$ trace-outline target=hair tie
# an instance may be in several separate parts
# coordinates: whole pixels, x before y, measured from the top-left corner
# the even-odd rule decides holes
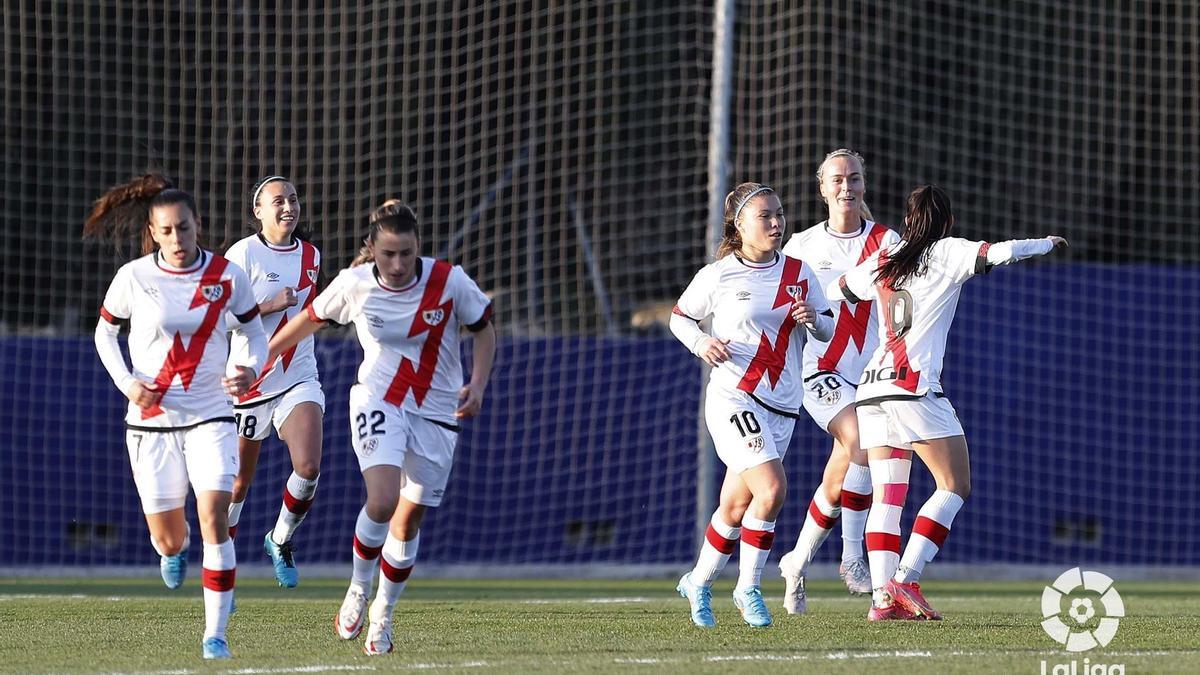
[[[733,219],[733,223],[736,224],[742,209],[752,198],[761,193],[768,192],[773,192],[773,188],[766,186],[761,186],[755,190],[751,191],[747,196],[743,198],[735,210],[735,214]]]

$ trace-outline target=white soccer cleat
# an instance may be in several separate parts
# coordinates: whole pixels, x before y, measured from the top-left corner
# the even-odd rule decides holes
[[[839,568],[839,575],[845,583],[850,593],[856,595],[863,595],[871,593],[872,588],[869,568],[862,558],[857,558],[842,562]]]
[[[367,596],[356,587],[352,586],[347,593],[338,614],[334,617],[335,629],[340,639],[349,640],[356,638],[361,632],[367,612]]]
[[[790,552],[782,557],[779,564],[780,572],[785,581],[784,605],[785,611],[789,614],[805,614],[807,607],[807,601],[805,585],[805,577],[792,563],[791,555],[795,552]]]
[[[385,617],[377,621],[371,621],[368,628],[364,649],[366,655],[373,656],[386,654],[393,651],[391,617]]]

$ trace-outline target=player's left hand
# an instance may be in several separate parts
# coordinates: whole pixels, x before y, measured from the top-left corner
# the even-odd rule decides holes
[[[481,410],[483,399],[483,388],[469,383],[460,389],[459,398],[461,403],[455,414],[457,418],[470,418],[476,416]]]
[[[802,324],[808,324],[816,321],[817,314],[813,306],[805,300],[801,300],[797,298],[793,301],[791,315],[796,322]]]
[[[257,376],[253,369],[243,366],[236,366],[238,374],[232,377],[223,377],[221,381],[224,390],[227,395],[234,396],[239,396],[247,392]]]

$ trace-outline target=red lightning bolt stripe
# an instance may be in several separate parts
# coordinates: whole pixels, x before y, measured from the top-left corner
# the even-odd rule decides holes
[[[818,360],[817,367],[819,371],[837,372],[839,363],[852,339],[860,354],[863,350],[870,316],[873,306],[871,301],[864,301],[856,304],[851,311],[849,302],[841,304],[834,334],[825,352]],[[888,230],[885,226],[875,223],[872,230],[867,236],[863,249],[856,264],[861,264],[879,248]]]
[[[414,315],[408,337],[412,338],[424,332],[429,332],[422,347],[419,363],[415,369],[412,362],[403,357],[384,398],[388,402],[400,407],[410,389],[419,407],[430,389],[438,360],[442,338],[448,324],[453,305],[453,298],[442,303],[441,299],[452,268],[450,264],[442,261],[435,261],[420,303]],[[443,312],[441,320],[431,326],[425,319],[425,313],[439,311]]]
[[[786,357],[791,335],[797,324],[789,314],[785,314],[773,347],[765,331],[761,333],[759,347],[738,386],[740,390],[752,393],[756,389],[764,374],[768,376],[772,390],[776,386],[786,365]],[[772,309],[791,304],[793,297],[788,291],[788,286],[799,286],[801,299],[806,298],[808,293],[807,280],[800,280],[803,263],[797,259],[785,257],[785,264],[780,278],[776,296]]]

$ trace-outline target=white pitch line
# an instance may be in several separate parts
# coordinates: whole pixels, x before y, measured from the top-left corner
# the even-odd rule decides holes
[[[611,604],[642,603],[651,602],[652,598],[642,597],[599,597],[595,598],[553,599],[529,599],[518,601],[521,604],[533,604],[537,605],[548,604],[575,604],[579,603],[588,604]]]
[[[232,675],[260,675],[274,673],[310,673],[352,671],[373,671],[377,669],[373,666],[337,665],[319,665],[315,666],[282,667],[274,668],[249,668],[227,671]]]

